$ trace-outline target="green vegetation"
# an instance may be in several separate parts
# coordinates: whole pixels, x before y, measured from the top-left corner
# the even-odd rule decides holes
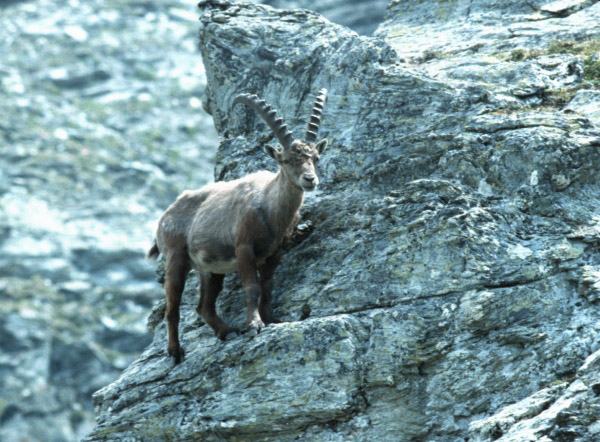
[[[596,89],[600,88],[600,38],[594,38],[579,42],[572,40],[556,40],[549,43],[548,49],[516,49],[512,51],[507,55],[501,57],[507,60],[516,62],[530,60],[546,55],[569,54],[578,56],[582,58],[584,67],[582,83],[570,88],[552,89],[546,90],[544,96],[544,105],[549,105],[553,107],[562,107],[571,101],[579,89]]]
[[[558,40],[551,42],[548,48],[547,54],[551,55],[556,54],[570,54],[580,56],[583,60],[584,67],[583,76],[583,82],[578,86],[570,88],[548,90],[546,93],[546,100],[551,106],[561,107],[567,104],[575,95],[579,89],[600,88],[600,39],[597,38],[579,42],[572,40]]]
[[[507,60],[516,62],[521,61],[534,59],[542,55],[543,55],[543,51],[539,50],[521,49],[516,49],[511,51],[509,55],[505,57]]]
[[[588,87],[600,88],[600,38],[594,38],[579,42],[572,40],[556,40],[551,42],[546,50],[538,49],[516,49],[510,52],[505,58],[510,61],[521,61],[534,59],[544,55],[569,54],[580,56],[583,60],[584,66],[584,74],[583,76],[584,82],[588,83]]]
[[[547,388],[551,388],[560,385],[565,384],[569,384],[573,382],[576,378],[574,377],[568,377],[570,378],[560,379],[550,382],[547,386]]]
[[[573,40],[564,40],[566,41],[557,40],[550,43],[548,50],[548,54],[569,54],[578,55],[583,58],[584,66],[584,81],[588,82],[595,87],[600,87],[600,39],[596,38],[581,42],[577,42]]]
[[[585,89],[584,85],[580,85],[570,88],[551,89],[544,91],[544,103],[553,107],[561,108],[569,103],[580,89]]]
[[[548,53],[553,54],[564,53],[588,55],[596,53],[600,50],[600,39],[594,38],[595,39],[590,39],[579,42],[572,40],[556,40],[551,42],[548,49]]]
[[[589,56],[584,59],[584,80],[588,81],[594,85],[594,87],[600,88],[600,52],[596,53],[596,54]]]

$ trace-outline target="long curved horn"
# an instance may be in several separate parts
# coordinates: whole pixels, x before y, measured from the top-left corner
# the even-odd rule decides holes
[[[310,143],[314,143],[316,141],[320,124],[320,120],[323,112],[323,108],[325,103],[327,99],[327,89],[324,88],[319,91],[319,94],[316,99],[310,118],[306,132],[305,137],[305,141]]]
[[[244,93],[237,95],[233,102],[233,106],[239,103],[245,104],[255,110],[269,126],[275,135],[276,135],[284,149],[288,149],[294,140],[292,132],[287,129],[287,125],[284,123],[282,118],[277,115],[277,111],[275,110],[263,100],[262,100],[257,96]]]

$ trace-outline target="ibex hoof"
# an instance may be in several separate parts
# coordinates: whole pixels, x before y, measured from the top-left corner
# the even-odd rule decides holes
[[[247,324],[247,335],[253,337],[257,335],[265,326],[264,322],[261,320],[253,320]]]
[[[227,327],[220,330],[217,333],[217,335],[220,340],[225,341],[231,340],[238,336],[240,336],[240,331],[236,328],[231,327]]]
[[[184,350],[181,346],[177,345],[172,347],[170,346],[168,349],[168,354],[174,358],[175,364],[179,364],[183,361],[185,357],[185,352]]]

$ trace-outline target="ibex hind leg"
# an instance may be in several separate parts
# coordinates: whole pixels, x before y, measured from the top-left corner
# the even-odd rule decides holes
[[[166,317],[168,328],[168,352],[174,359],[177,364],[181,362],[184,358],[185,352],[181,346],[179,340],[178,328],[180,317],[180,311],[181,298],[185,285],[185,281],[190,268],[189,259],[185,250],[178,250],[178,251],[167,253],[165,267],[165,280],[164,284],[167,300]]]
[[[200,298],[197,311],[204,321],[212,328],[219,339],[224,340],[228,340],[239,335],[239,330],[226,324],[216,313],[216,301],[222,289],[225,274],[201,273]]]

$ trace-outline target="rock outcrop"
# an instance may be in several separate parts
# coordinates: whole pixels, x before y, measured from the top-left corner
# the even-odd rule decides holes
[[[112,381],[139,356],[152,339],[146,329],[146,318],[154,302],[163,297],[155,281],[155,270],[144,259],[155,220],[185,185],[201,185],[212,178],[217,137],[209,117],[201,109],[201,91],[204,86],[203,66],[196,46],[197,24],[196,0],[169,0],[158,3],[121,0],[54,1],[0,1],[0,234],[0,441],[79,441],[92,430],[94,421],[91,394]]]
[[[273,136],[253,113],[230,107],[238,92],[255,92],[277,108],[293,131],[301,131],[316,90],[328,87],[329,98],[320,133],[331,141],[320,162],[321,188],[306,199],[301,226],[304,234],[285,255],[275,277],[274,310],[281,323],[269,326],[257,336],[220,342],[196,315],[197,286],[189,279],[182,309],[181,333],[187,359],[176,367],[166,353],[166,331],[159,304],[149,322],[155,340],[117,381],[96,393],[97,426],[87,440],[390,440],[594,440],[598,439],[600,298],[600,126],[598,119],[597,65],[591,48],[598,48],[600,3],[587,1],[527,4],[516,2],[419,2],[412,14],[404,12],[405,2],[392,2],[377,38],[364,38],[307,10],[281,11],[254,4],[216,0],[200,2],[200,45],[208,80],[205,103],[222,138],[217,157],[216,179],[229,179],[273,165],[259,147]],[[236,275],[227,277],[219,308],[230,323],[243,326],[245,298]]]
[[[295,8],[308,9],[319,13],[332,22],[343,25],[350,28],[363,35],[371,35],[383,21],[385,14],[388,0],[325,0],[317,2],[310,0],[253,0],[254,3],[267,5],[281,9],[290,9]]]

